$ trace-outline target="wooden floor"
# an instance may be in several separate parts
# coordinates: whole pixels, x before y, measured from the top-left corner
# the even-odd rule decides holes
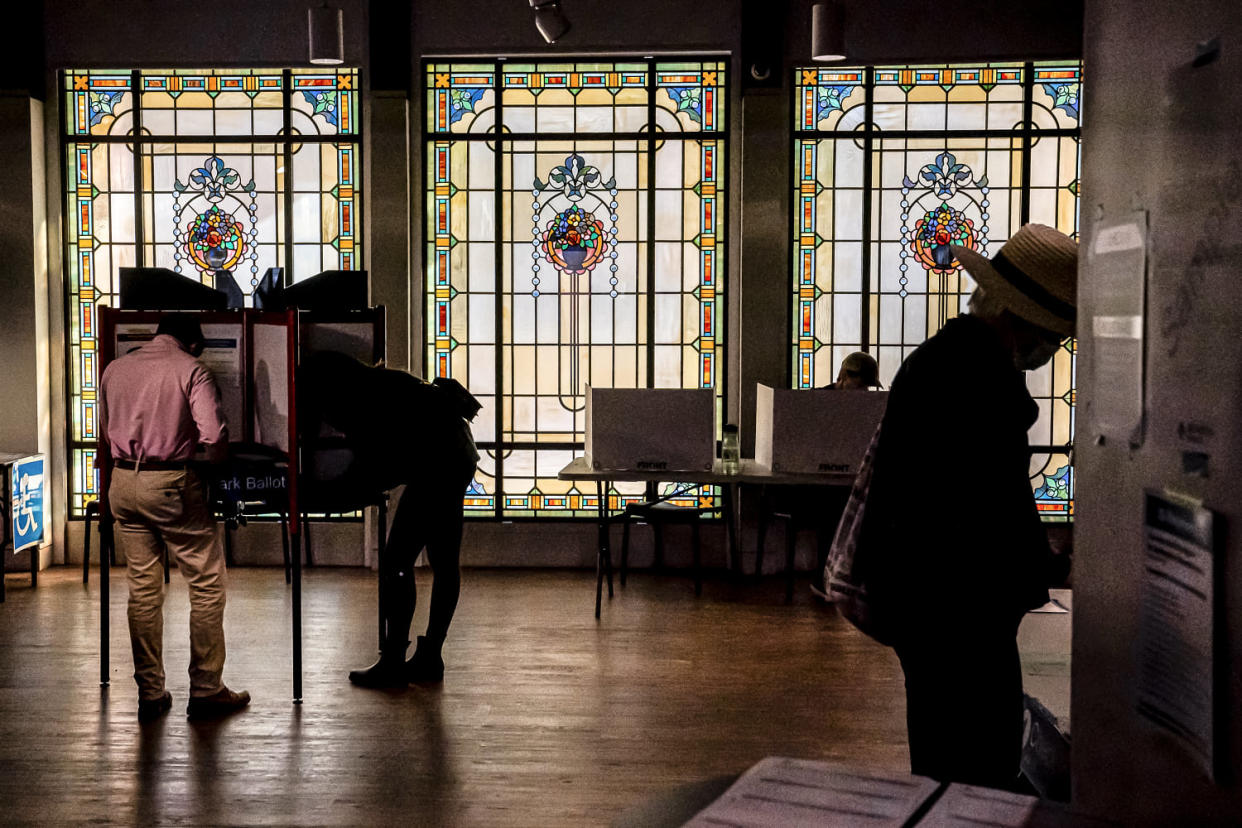
[[[218,724],[185,720],[188,611],[184,583],[174,574],[166,606],[165,661],[175,705],[170,716],[139,727],[126,626],[123,569],[113,569],[111,687],[99,687],[97,576],[83,587],[79,571],[59,567],[42,573],[36,590],[22,576],[8,576],[8,602],[0,605],[0,822],[51,824],[505,825],[510,826],[601,825],[679,785],[741,771],[768,754],[834,759],[878,769],[907,771],[902,678],[893,653],[864,637],[800,587],[794,606],[784,606],[781,581],[742,585],[710,580],[697,600],[687,578],[640,573],[593,619],[593,573],[573,571],[467,570],[461,603],[446,649],[447,674],[442,688],[371,692],[350,686],[345,673],[372,660],[376,649],[375,578],[366,570],[317,568],[307,572],[305,592],[305,702],[291,705],[289,593],[279,569],[232,569],[225,623],[229,650],[224,680],[255,697],[250,710]],[[423,602],[414,628],[426,624]],[[420,588],[431,575],[420,569]]]

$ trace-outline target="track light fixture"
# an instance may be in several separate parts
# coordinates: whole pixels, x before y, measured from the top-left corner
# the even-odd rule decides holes
[[[343,22],[343,9],[329,7],[326,2],[322,6],[308,9],[308,25],[309,57],[310,63],[324,65],[338,65],[344,63]]]
[[[818,61],[840,61],[846,59],[843,34],[844,22],[844,13],[840,0],[832,0],[828,2],[817,3],[812,6],[812,59]]]
[[[547,43],[554,43],[569,31],[570,23],[561,8],[560,0],[529,0],[530,6],[534,10],[536,28]]]

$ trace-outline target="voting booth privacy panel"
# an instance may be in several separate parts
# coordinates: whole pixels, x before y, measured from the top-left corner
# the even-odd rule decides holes
[[[710,472],[715,458],[715,393],[713,389],[629,388],[598,388],[587,386],[585,412],[585,458],[593,470],[692,471]]]
[[[887,406],[888,391],[780,389],[758,384],[756,397],[755,463],[774,472],[815,474],[836,473],[855,474]]]

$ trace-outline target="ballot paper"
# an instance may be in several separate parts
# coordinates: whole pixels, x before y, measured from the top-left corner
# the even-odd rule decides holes
[[[199,360],[212,374],[221,395],[221,406],[228,424],[230,442],[245,439],[245,417],[244,382],[241,345],[242,327],[240,323],[206,323],[201,326],[206,343]]]
[[[948,786],[922,819],[917,822],[918,828],[979,828],[983,826],[1003,828],[1101,828],[1115,823],[1074,813],[1067,806],[1030,796],[993,789],[960,784],[953,784]]]
[[[836,763],[769,756],[748,770],[718,799],[686,824],[698,828],[726,825],[731,826],[797,828],[801,826],[823,828],[867,826],[903,826],[941,786],[937,781],[922,776],[874,773]]]

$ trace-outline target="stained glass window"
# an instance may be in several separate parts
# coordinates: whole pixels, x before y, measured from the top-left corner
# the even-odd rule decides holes
[[[228,70],[65,71],[62,76],[64,118],[66,275],[69,311],[70,511],[77,517],[98,494],[98,478],[93,466],[96,439],[97,307],[102,302],[116,307],[120,266],[162,266],[207,283],[217,269],[230,269],[243,292],[249,296],[268,267],[284,267],[286,281],[297,281],[328,269],[361,268],[359,223],[360,119],[357,70]]]
[[[1081,64],[1075,62],[883,67],[799,68],[794,72],[794,174],[791,350],[794,387],[807,388],[829,384],[844,355],[863,348],[876,356],[886,385],[909,352],[965,308],[974,283],[956,260],[945,260],[943,244],[953,242],[992,256],[1012,233],[1028,221],[1048,224],[1076,237],[1078,222]],[[1032,486],[1039,509],[1047,520],[1072,517],[1073,477],[1069,454],[1074,424],[1074,343],[1071,339],[1047,367],[1028,374],[1028,385],[1041,413],[1030,433]]]
[[[553,63],[426,63],[427,118],[424,132],[427,192],[426,262],[428,374],[457,377],[485,404],[474,429],[483,459],[465,502],[469,514],[496,516],[588,516],[597,506],[596,490],[556,479],[557,471],[583,450],[585,386],[716,388],[719,421],[723,361],[719,328],[723,313],[726,63],[716,60],[646,61]],[[613,509],[642,496],[642,484],[620,484],[607,495]],[[715,497],[710,491],[677,498],[680,505],[696,506]]]

